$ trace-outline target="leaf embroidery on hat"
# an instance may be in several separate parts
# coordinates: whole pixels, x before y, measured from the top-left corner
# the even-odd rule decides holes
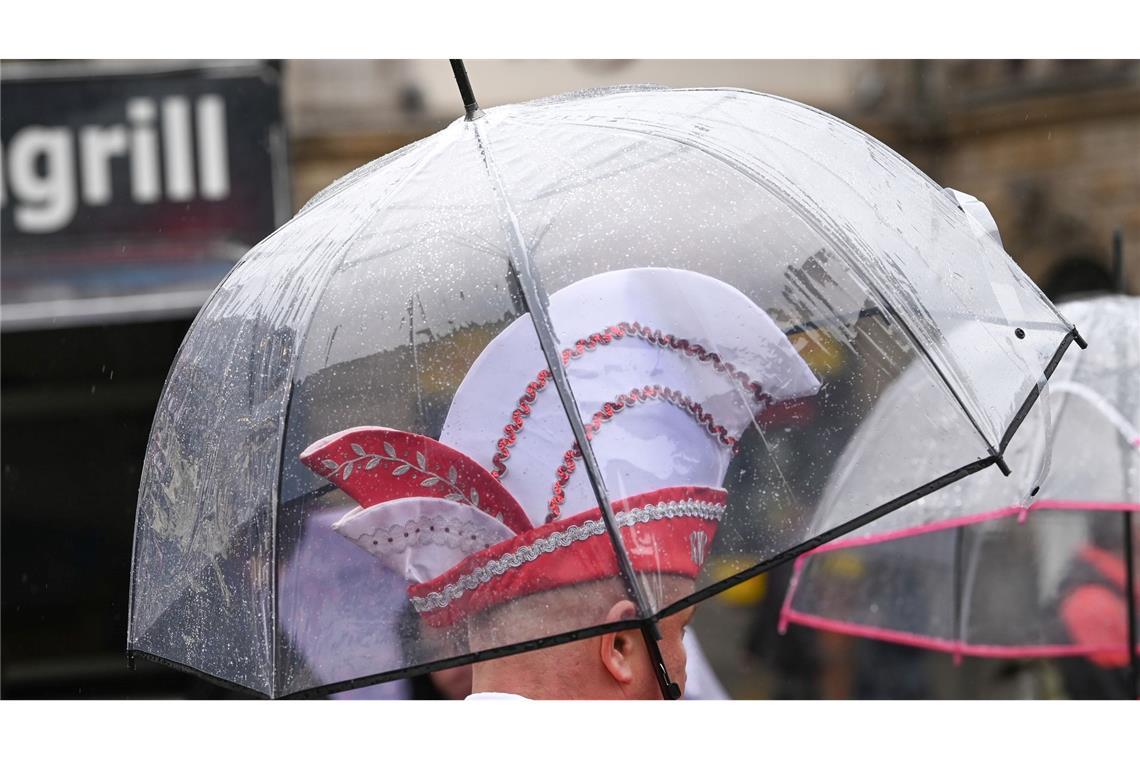
[[[447,487],[448,492],[445,498],[458,503],[478,508],[479,498],[477,490],[473,487],[466,495],[458,483],[458,471],[452,464],[445,476],[430,469],[427,459],[423,452],[417,450],[414,455],[415,463],[400,456],[390,441],[383,442],[384,454],[368,452],[358,443],[351,443],[352,451],[358,456],[340,463],[330,459],[323,459],[322,463],[327,470],[325,476],[330,478],[338,474],[347,481],[359,463],[364,462],[363,470],[371,470],[380,465],[387,463],[394,465],[391,475],[401,477],[410,473],[415,477],[423,477],[420,486],[427,488],[443,485]]]

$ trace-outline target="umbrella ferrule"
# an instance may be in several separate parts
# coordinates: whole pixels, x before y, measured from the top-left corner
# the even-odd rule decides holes
[[[450,63],[462,98],[466,114],[465,119],[470,122],[480,118],[484,115],[476,99],[464,64],[461,59],[450,59]]]

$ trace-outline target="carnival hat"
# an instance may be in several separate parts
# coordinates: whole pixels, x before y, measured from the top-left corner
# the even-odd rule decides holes
[[[518,318],[484,348],[456,392],[439,439],[382,427],[355,427],[317,441],[301,454],[302,462],[350,495],[359,505],[332,527],[407,578],[414,608],[430,625],[447,626],[466,616],[533,593],[619,575],[617,560],[566,416],[528,313]],[[696,578],[726,505],[723,483],[741,434],[766,408],[817,393],[819,382],[772,319],[741,292],[712,277],[683,270],[644,268],[607,272],[578,281],[550,296],[549,314],[578,410],[613,502],[614,514],[634,570]]]

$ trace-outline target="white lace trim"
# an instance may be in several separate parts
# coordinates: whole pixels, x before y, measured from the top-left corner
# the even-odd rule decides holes
[[[420,520],[413,520],[384,527],[378,526],[369,531],[362,531],[352,536],[353,540],[372,554],[400,554],[410,547],[433,545],[438,545],[461,550],[467,554],[482,550],[501,540],[501,536],[482,530],[473,522],[443,517],[437,517]],[[348,532],[349,524],[341,532]]]
[[[469,592],[512,569],[533,561],[545,554],[606,532],[604,520],[597,518],[558,531],[490,561],[448,585],[440,592],[433,592],[423,597],[412,597],[411,601],[416,611],[422,613],[446,607]],[[617,526],[624,527],[656,520],[683,517],[694,517],[718,521],[725,511],[725,505],[693,499],[665,502],[627,510],[615,515]]]

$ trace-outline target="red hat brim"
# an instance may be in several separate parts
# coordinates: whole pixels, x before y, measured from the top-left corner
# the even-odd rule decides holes
[[[434,627],[447,627],[479,612],[524,596],[597,580],[620,577],[617,557],[598,508],[543,525],[473,554],[438,577],[409,587],[409,598],[426,623]],[[697,578],[708,544],[712,541],[728,498],[724,489],[698,486],[678,486],[654,490],[614,502],[613,509],[625,549],[635,572]]]

